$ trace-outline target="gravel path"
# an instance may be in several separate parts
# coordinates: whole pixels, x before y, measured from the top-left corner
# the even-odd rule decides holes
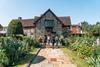
[[[59,49],[45,48],[46,49],[42,49],[39,53],[38,55],[32,63],[30,67],[78,67],[76,65],[72,63],[70,59],[64,55],[63,51],[62,51]]]

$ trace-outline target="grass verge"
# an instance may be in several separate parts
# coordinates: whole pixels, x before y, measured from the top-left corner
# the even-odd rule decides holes
[[[76,64],[77,64],[78,67],[90,67],[88,63],[85,63],[87,62],[83,59],[82,59],[76,55],[76,53],[67,48],[61,48],[62,51],[63,49],[64,54],[68,56],[72,61],[73,62]]]

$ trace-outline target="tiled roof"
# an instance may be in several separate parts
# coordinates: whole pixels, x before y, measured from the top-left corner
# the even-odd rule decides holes
[[[44,16],[49,12],[62,24],[64,27],[64,25],[58,17],[49,9],[45,12],[45,13],[40,16],[35,22],[36,23],[37,22]]]
[[[51,12],[49,13],[53,13],[52,14],[63,26],[67,26],[71,25],[71,21],[69,16],[63,17],[57,17],[49,8],[46,12],[39,17],[37,16],[34,17],[34,19],[23,19],[25,20],[21,19],[21,20],[23,27],[27,27],[32,26],[34,27],[37,22],[45,15],[47,14],[45,13]]]
[[[63,17],[58,17],[59,20],[66,26],[71,25],[71,21],[69,16],[65,16]],[[40,17],[36,16],[35,15],[34,21],[38,20]]]
[[[25,27],[34,27],[33,22],[34,24],[34,19],[21,19],[20,21],[22,22],[22,26]]]
[[[65,16],[67,17],[58,17],[62,22],[65,26],[71,25],[71,21],[69,16]]]

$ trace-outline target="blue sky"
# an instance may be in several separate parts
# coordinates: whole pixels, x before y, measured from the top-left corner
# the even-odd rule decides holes
[[[100,21],[100,0],[0,0],[0,24],[4,25],[2,26],[7,26],[11,20],[12,19],[18,18],[20,16],[25,19],[26,18],[34,18],[34,16],[39,16],[45,12],[46,10],[50,8],[57,16],[70,16],[71,18],[72,25],[73,24],[77,24],[82,21],[87,21],[91,24],[95,24],[98,21]]]

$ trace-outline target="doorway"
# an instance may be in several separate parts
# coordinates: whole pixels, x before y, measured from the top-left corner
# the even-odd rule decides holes
[[[53,27],[45,27],[45,29],[46,35],[51,36],[53,31]]]

